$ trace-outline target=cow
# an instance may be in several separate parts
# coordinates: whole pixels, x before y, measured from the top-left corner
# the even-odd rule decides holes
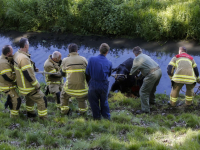
[[[115,77],[115,81],[112,86],[111,89],[112,93],[113,92],[117,90],[121,92],[122,93],[126,93],[133,94],[138,97],[139,97],[139,90],[143,82],[143,78],[141,79],[136,79],[136,74],[130,75],[129,74],[132,67],[133,61],[135,59],[131,58],[129,58],[121,64],[116,68],[114,68],[112,69],[112,73],[115,72],[117,73],[113,75],[111,75]]]

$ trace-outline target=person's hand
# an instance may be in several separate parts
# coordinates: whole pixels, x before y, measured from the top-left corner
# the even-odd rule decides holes
[[[35,72],[39,72],[39,69],[37,68],[36,67]]]

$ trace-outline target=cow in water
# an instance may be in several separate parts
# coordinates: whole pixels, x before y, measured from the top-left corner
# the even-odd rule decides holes
[[[121,93],[126,93],[133,94],[138,97],[139,97],[139,90],[143,82],[143,78],[141,79],[136,79],[135,75],[129,75],[130,71],[132,67],[133,62],[133,58],[129,58],[121,64],[116,68],[113,69],[112,72],[116,72],[115,76],[114,74],[115,80],[115,81],[112,86],[111,89],[113,92],[117,90],[123,92]]]

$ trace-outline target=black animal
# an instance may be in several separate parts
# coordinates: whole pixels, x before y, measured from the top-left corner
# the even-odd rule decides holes
[[[111,92],[112,90],[113,92],[117,90],[122,92],[123,93],[131,93],[135,95],[135,96],[139,96],[139,90],[143,82],[143,79],[137,79],[135,78],[136,74],[130,75],[129,74],[132,67],[133,62],[133,58],[129,58],[121,64],[116,68],[113,69],[112,72],[116,72],[116,74],[114,74],[115,80],[111,88]]]

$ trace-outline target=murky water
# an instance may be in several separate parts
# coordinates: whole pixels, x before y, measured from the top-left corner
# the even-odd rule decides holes
[[[74,43],[78,44],[79,48],[78,54],[85,57],[88,60],[91,56],[95,56],[99,54],[98,47],[99,49],[100,44],[104,42],[108,43],[111,49],[107,57],[113,64],[113,68],[117,67],[120,64],[127,59],[134,56],[132,52],[133,47],[139,46],[144,49],[143,53],[148,55],[154,59],[158,63],[162,70],[163,75],[159,84],[157,88],[157,93],[165,93],[169,94],[171,90],[171,83],[169,78],[167,74],[167,66],[170,61],[172,57],[178,53],[178,46],[185,46],[188,50],[188,54],[192,55],[197,63],[198,67],[200,66],[200,46],[197,42],[193,41],[172,41],[152,42],[148,42],[144,40],[140,39],[110,38],[112,37],[87,36],[80,36],[59,34],[47,33],[30,33],[8,32],[5,33],[0,33],[0,48],[7,44],[12,45],[15,53],[19,49],[18,42],[21,37],[28,37],[30,45],[29,52],[31,55],[32,60],[36,63],[37,68],[41,71],[43,70],[43,65],[48,56],[53,53],[53,51],[57,50],[61,52],[62,58],[66,57],[69,53],[67,47],[70,43]],[[37,75],[37,79],[40,81],[44,81],[44,77],[41,75]],[[110,88],[114,81],[114,77],[109,77],[110,84]]]

